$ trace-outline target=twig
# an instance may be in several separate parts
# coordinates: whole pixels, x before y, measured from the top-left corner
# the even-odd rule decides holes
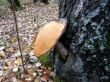
[[[14,1],[12,1],[13,5],[13,13],[15,24],[16,33],[18,44],[19,49],[21,56],[21,57],[23,68],[24,74],[26,72],[23,59],[22,51],[20,41],[19,37],[18,28],[17,22],[15,9],[14,8],[15,4]]]
[[[24,73],[26,72],[23,59],[22,51],[20,41],[19,37],[18,28],[16,16],[15,10],[13,10],[13,12],[15,24],[16,31],[18,44],[20,53],[21,55],[22,62]]]

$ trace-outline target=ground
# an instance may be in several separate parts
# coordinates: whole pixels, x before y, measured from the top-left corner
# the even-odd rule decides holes
[[[16,36],[15,24],[14,21],[13,12],[11,11],[10,10],[6,4],[6,8],[3,7],[5,7],[4,5],[0,5],[1,12],[0,13],[0,82],[47,82],[47,80],[49,80],[48,82],[53,82],[53,78],[54,74],[49,67],[47,68],[42,65],[41,64],[38,58],[35,57],[33,51],[33,43],[39,28],[51,21],[54,20],[58,19],[58,8],[57,4],[54,0],[50,0],[52,1],[49,1],[49,5],[46,5],[42,3],[38,2],[37,4],[33,4],[31,1],[24,4],[22,1],[23,9],[16,12],[16,14],[18,26],[19,33],[22,50],[25,66],[26,73],[23,72],[22,62],[20,56],[17,39]]]

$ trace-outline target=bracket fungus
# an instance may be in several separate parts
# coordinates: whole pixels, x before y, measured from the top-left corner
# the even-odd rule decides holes
[[[39,57],[49,51],[56,43],[57,42],[64,31],[66,26],[65,27],[66,23],[66,20],[62,19],[61,20],[55,21],[53,21],[47,24],[41,28],[40,29],[35,40],[34,45],[34,53],[36,57]]]

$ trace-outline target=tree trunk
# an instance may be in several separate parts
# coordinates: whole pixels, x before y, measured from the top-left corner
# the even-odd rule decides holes
[[[46,4],[50,3],[47,1],[49,0],[40,0],[42,2]],[[38,0],[33,0],[33,3],[36,3]]]
[[[59,53],[55,52],[56,55],[55,60],[55,65],[56,74],[61,77],[61,79],[65,82],[110,82],[110,0],[59,0],[59,18],[66,18],[67,20],[67,24],[65,32],[60,39],[60,42],[67,48],[68,52],[68,56],[64,60],[61,56],[57,55]]]
[[[22,7],[19,0],[7,0],[8,3],[9,3],[9,6],[11,10],[14,10],[15,9],[15,10],[18,10],[19,8],[22,9]],[[13,8],[15,8],[13,9]]]

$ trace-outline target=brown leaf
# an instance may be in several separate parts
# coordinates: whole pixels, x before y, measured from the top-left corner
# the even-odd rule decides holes
[[[14,62],[15,65],[22,65],[22,61],[21,58],[17,58]]]
[[[14,48],[12,47],[4,49],[7,51],[5,52],[12,53],[14,52]]]

